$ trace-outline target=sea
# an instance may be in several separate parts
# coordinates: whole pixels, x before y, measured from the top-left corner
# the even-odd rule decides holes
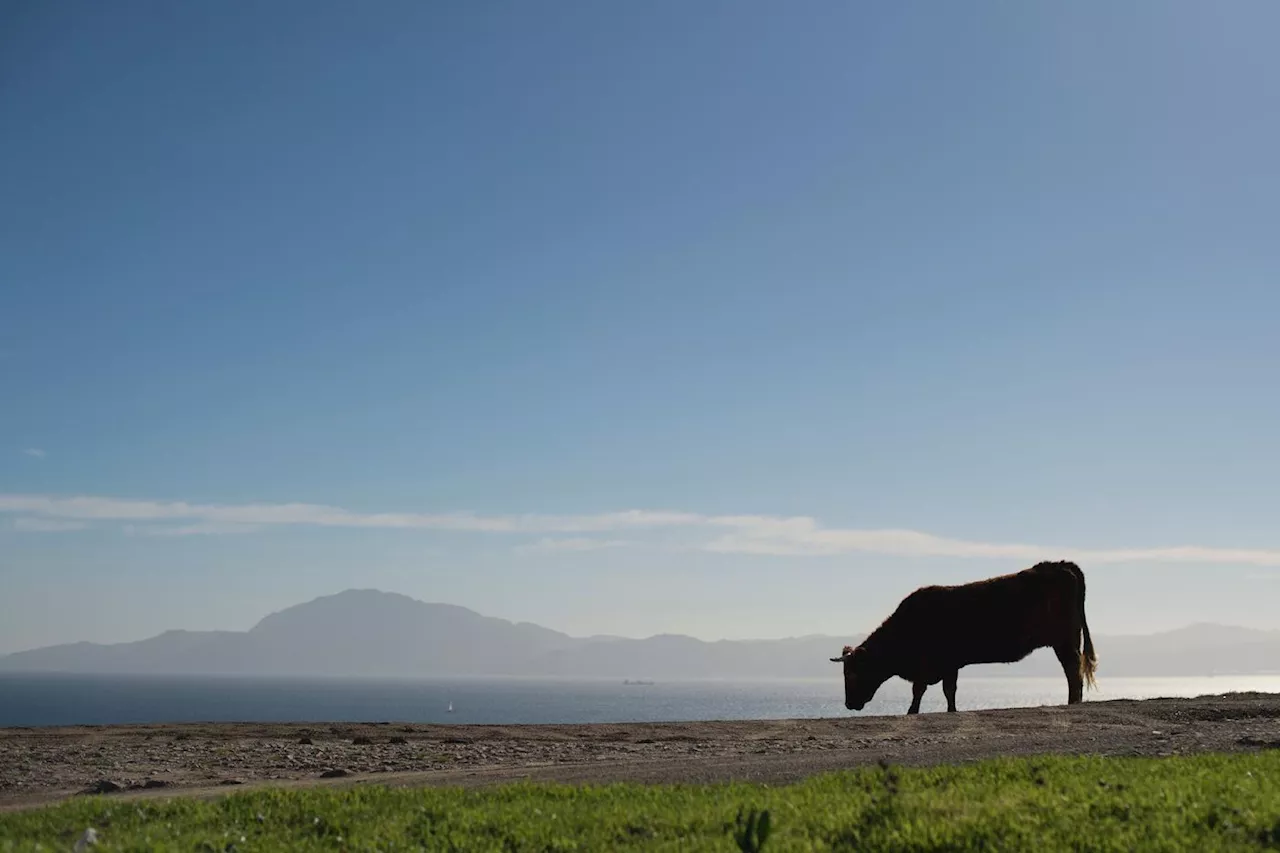
[[[615,679],[449,678],[416,680],[54,675],[0,675],[0,727],[209,722],[380,722],[477,724],[606,723],[848,717],[904,713],[910,702],[910,685],[896,679],[885,684],[863,712],[844,709],[842,678],[753,681],[661,681],[636,683]],[[1085,696],[1087,701],[1216,695],[1232,692],[1280,693],[1279,674],[1172,678],[1107,678]],[[1061,677],[966,676],[962,673],[957,693],[960,710],[1064,704],[1067,686]],[[939,685],[927,692],[921,711],[934,712],[946,710]]]

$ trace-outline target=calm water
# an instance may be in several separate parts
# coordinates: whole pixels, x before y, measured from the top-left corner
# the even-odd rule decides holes
[[[194,721],[381,721],[459,723],[555,723],[794,718],[845,716],[841,679],[740,682],[660,682],[650,685],[626,685],[620,680],[453,679],[425,680],[300,680],[280,679],[0,675],[0,727]],[[1238,691],[1280,692],[1280,675],[1201,678],[1110,678],[1086,698],[1099,699],[1191,696]],[[1062,704],[1065,700],[1065,683],[1061,678],[961,677],[958,703],[962,709]],[[890,681],[860,716],[903,713],[911,698],[908,684]],[[946,708],[939,686],[928,692],[922,709],[937,712]]]

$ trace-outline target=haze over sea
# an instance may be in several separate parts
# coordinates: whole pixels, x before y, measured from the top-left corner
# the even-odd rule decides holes
[[[382,679],[192,678],[165,676],[0,675],[0,726],[208,722],[390,722],[481,724],[601,723],[806,718],[903,714],[910,701],[909,685],[896,680],[887,683],[863,712],[855,715],[843,709],[841,679],[787,679],[752,681],[660,681],[649,684],[628,684],[618,679],[530,679],[502,678],[386,680]],[[1134,677],[1103,680],[1085,701],[1129,698],[1184,697],[1247,691],[1280,692],[1280,674],[1207,677]],[[961,710],[1063,704],[1065,690],[1062,678],[961,675],[958,702]],[[933,687],[921,706],[925,713],[945,710],[941,689]]]

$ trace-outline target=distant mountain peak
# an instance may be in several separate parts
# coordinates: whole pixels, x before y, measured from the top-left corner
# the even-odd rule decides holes
[[[405,594],[391,591],[386,591],[375,588],[357,588],[353,587],[329,595],[319,596],[315,600],[331,598],[355,598],[359,597],[372,598],[395,599],[414,601],[420,601]]]
[[[1195,622],[1183,627],[1160,633],[1160,636],[1178,635],[1185,636],[1247,637],[1252,636],[1262,637],[1270,633],[1264,630],[1210,622]]]
[[[327,602],[340,602],[346,604],[361,602],[389,602],[420,604],[428,604],[410,596],[401,593],[385,591],[373,588],[351,588],[334,593],[318,596],[308,601],[293,605],[284,609],[293,609],[315,605]]]
[[[320,596],[267,615],[252,628],[251,632],[275,630],[281,625],[310,620],[343,619],[409,618],[432,611],[461,618],[486,619],[482,615],[467,608],[456,605],[424,602],[403,594],[368,588],[362,589],[351,588],[337,593]]]

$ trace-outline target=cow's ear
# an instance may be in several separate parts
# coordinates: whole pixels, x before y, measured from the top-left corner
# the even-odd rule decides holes
[[[840,663],[841,663],[845,660],[843,656],[839,657],[835,657],[829,659],[833,662]]]

